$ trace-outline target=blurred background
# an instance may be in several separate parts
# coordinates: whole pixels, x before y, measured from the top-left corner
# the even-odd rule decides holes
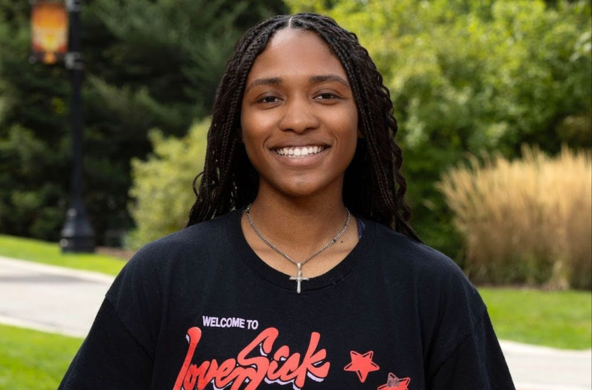
[[[249,0],[90,0],[81,2],[80,33],[84,66],[81,95],[83,126],[83,201],[99,252],[126,258],[143,244],[184,227],[193,201],[192,180],[202,169],[208,123],[215,90],[237,39],[247,28],[274,14],[310,11],[332,16],[344,27],[356,33],[373,58],[391,93],[399,126],[398,141],[404,151],[404,170],[408,183],[407,200],[413,211],[412,224],[423,241],[453,258],[480,288],[495,319],[498,302],[505,302],[497,318],[507,319],[519,312],[510,306],[532,298],[512,295],[524,289],[557,293],[533,300],[535,308],[543,301],[568,310],[557,322],[576,324],[574,328],[554,330],[546,336],[514,335],[516,326],[510,323],[504,337],[566,348],[590,348],[590,291],[592,287],[592,49],[590,0]],[[44,240],[57,249],[71,199],[72,152],[71,79],[61,58],[32,58],[32,5],[26,1],[0,0],[0,255],[22,258],[50,255],[29,254],[28,250]],[[549,318],[546,312],[525,320],[531,331]],[[582,336],[576,341],[559,341],[558,334]],[[495,329],[503,329],[505,322],[499,319]],[[491,289],[492,285],[513,289]]]
[[[574,245],[585,246],[587,239],[576,238],[560,224],[589,216],[589,194],[583,190],[589,170],[591,139],[591,36],[590,1],[518,1],[490,0],[304,1],[92,0],[83,2],[80,29],[85,70],[82,94],[84,167],[84,203],[99,246],[135,248],[184,226],[194,196],[190,188],[193,177],[202,170],[207,122],[216,88],[237,38],[246,28],[273,14],[314,10],[331,16],[358,35],[363,45],[369,50],[391,92],[400,129],[397,139],[404,151],[404,170],[409,183],[408,201],[414,210],[413,225],[424,241],[456,259],[462,265],[495,257],[525,258],[538,255],[555,256],[556,249],[525,247],[520,235],[527,235],[536,244],[566,246],[564,240],[574,238]],[[70,102],[71,98],[70,77],[64,64],[28,63],[31,52],[31,5],[24,1],[0,0],[0,233],[57,242],[66,217],[72,169]],[[482,166],[496,157],[512,162],[522,158],[528,149],[536,155],[521,174],[498,185],[497,192],[486,190],[468,176],[459,183],[445,173],[465,167],[468,160]],[[582,172],[558,166],[555,175],[544,179],[557,193],[556,200],[528,198],[522,203],[513,201],[529,179],[534,180],[547,165],[570,164],[560,158],[581,160]],[[511,282],[544,281],[551,270],[540,269],[541,275],[522,275],[528,270],[516,270]],[[472,223],[482,223],[494,236],[480,238],[500,240],[491,248],[482,245]],[[543,187],[522,196],[550,195]],[[480,202],[471,215],[463,202]],[[563,257],[591,254],[589,247]],[[578,222],[580,229],[590,228],[590,220]],[[506,251],[476,255],[473,244],[481,251]],[[537,164],[539,156],[548,156],[548,163]],[[532,228],[544,225],[549,229],[535,233]],[[575,233],[589,238],[590,230]],[[524,254],[514,251],[521,246]]]

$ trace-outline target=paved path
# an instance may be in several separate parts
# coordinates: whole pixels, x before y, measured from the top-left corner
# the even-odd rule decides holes
[[[13,325],[73,336],[84,337],[88,331],[105,293],[113,281],[112,277],[93,272],[81,271],[0,257],[0,322]],[[592,390],[592,351],[566,351],[502,341],[502,347],[518,390]]]
[[[87,334],[105,294],[114,278],[100,273],[74,270],[68,268],[51,266],[30,262],[21,261],[0,257],[0,322],[25,327],[72,336],[83,337]]]

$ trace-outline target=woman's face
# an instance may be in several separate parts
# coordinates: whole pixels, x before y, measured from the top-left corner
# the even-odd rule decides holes
[[[305,197],[326,193],[341,197],[344,174],[355,153],[358,130],[358,114],[347,76],[340,62],[331,52],[327,44],[313,32],[293,29],[283,29],[276,33],[264,51],[257,57],[248,76],[242,103],[241,122],[243,140],[249,159],[260,175],[259,192],[270,191],[289,197]]]

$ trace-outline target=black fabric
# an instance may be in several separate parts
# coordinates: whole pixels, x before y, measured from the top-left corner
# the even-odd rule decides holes
[[[240,227],[240,212],[234,212],[211,221],[190,227],[146,246],[129,262],[113,284],[90,332],[60,386],[62,390],[108,389],[257,389],[396,389],[400,390],[487,389],[515,389],[484,305],[476,290],[453,262],[442,254],[373,222],[364,220],[365,229],[357,246],[340,264],[325,274],[302,283],[302,293],[297,295],[295,282],[258,259],[245,240]]]

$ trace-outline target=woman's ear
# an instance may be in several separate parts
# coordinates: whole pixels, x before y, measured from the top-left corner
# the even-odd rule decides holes
[[[358,128],[357,132],[357,136],[359,139],[363,139],[365,138],[360,129]]]

